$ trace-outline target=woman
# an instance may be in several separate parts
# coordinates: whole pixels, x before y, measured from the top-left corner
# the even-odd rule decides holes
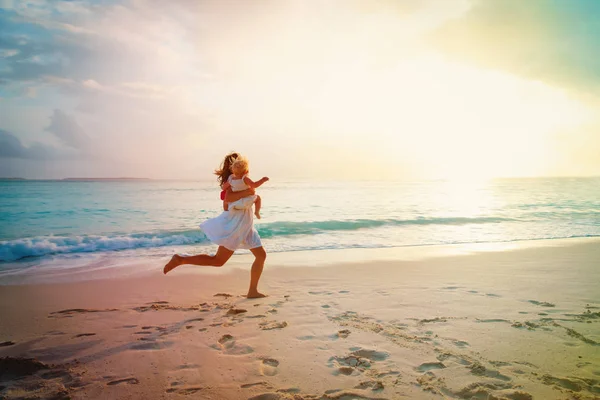
[[[166,274],[178,266],[186,264],[204,266],[222,267],[234,253],[237,248],[249,249],[255,257],[251,270],[250,283],[247,298],[260,298],[266,296],[259,292],[257,287],[266,259],[266,252],[262,245],[260,237],[253,224],[252,206],[244,209],[234,209],[224,212],[215,218],[209,219],[201,224],[201,228],[214,243],[220,245],[215,255],[202,254],[193,256],[186,256],[174,255],[164,268],[163,272]],[[229,203],[254,194],[254,189],[248,189],[243,191],[233,192],[230,187],[225,194],[225,201]],[[215,171],[221,181],[224,174],[226,175],[230,165],[237,157],[237,153],[233,153],[226,156],[220,170]]]

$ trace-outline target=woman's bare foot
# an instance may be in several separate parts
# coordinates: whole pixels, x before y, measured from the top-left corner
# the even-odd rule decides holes
[[[175,254],[167,264],[165,265],[163,270],[164,274],[166,274],[181,264],[180,256],[176,254]]]
[[[256,291],[257,292],[248,292],[247,296],[245,297],[250,298],[260,298],[267,297],[267,295],[261,293]]]

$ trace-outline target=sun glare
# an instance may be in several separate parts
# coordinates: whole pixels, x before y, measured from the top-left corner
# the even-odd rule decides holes
[[[318,18],[308,26],[293,15],[303,11],[301,6],[280,18],[288,23],[268,21],[256,26],[244,41],[234,34],[221,39],[214,51],[218,59],[229,61],[225,66],[226,76],[204,82],[191,98],[193,104],[188,109],[208,109],[221,130],[229,132],[245,131],[256,137],[256,142],[269,142],[274,147],[293,149],[298,158],[310,159],[313,164],[329,162],[331,152],[351,158],[359,155],[361,162],[343,171],[348,178],[360,175],[362,179],[377,171],[395,178],[399,171],[412,178],[475,180],[509,176],[537,176],[551,173],[561,150],[561,137],[567,137],[595,119],[589,105],[568,96],[562,89],[499,70],[484,69],[448,58],[428,46],[421,37],[430,26],[415,18],[363,13],[347,10],[333,18]],[[385,37],[394,37],[394,49],[385,44]],[[332,167],[331,172],[338,177],[341,172]],[[465,11],[460,7],[451,12]]]
[[[425,172],[426,177],[482,179],[503,176],[535,175],[541,173],[552,155],[550,144],[556,134],[576,128],[587,122],[593,114],[582,104],[569,98],[561,91],[537,82],[527,81],[507,74],[486,71],[446,61],[436,55],[428,55],[420,59],[400,62],[392,69],[381,71],[356,67],[330,78],[314,96],[313,109],[318,129],[326,136],[332,135],[344,143],[362,148],[375,146],[380,149],[382,157],[411,159],[415,168]]]

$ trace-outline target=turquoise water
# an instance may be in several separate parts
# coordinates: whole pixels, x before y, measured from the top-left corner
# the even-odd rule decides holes
[[[254,221],[268,252],[366,247],[373,248],[464,243],[496,242],[600,236],[600,178],[544,178],[540,179],[508,179],[474,183],[430,182],[269,182],[258,190],[263,199],[262,219]],[[74,260],[100,255],[114,258],[147,255],[155,257],[167,256],[175,251],[192,253],[215,251],[197,227],[202,220],[218,215],[222,209],[217,185],[213,182],[147,181],[76,182],[70,181],[2,181],[0,185],[0,269],[15,269],[40,265],[49,260]]]

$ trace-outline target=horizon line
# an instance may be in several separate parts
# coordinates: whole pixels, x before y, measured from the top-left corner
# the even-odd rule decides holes
[[[549,175],[545,176],[513,176],[495,177],[480,179],[427,178],[382,179],[347,179],[319,178],[297,177],[286,179],[286,181],[379,181],[421,181],[419,182],[428,181],[432,182],[439,181],[468,181],[472,180],[479,181],[488,181],[504,179],[552,179],[587,178],[600,178],[600,175]],[[169,181],[202,182],[212,182],[214,179],[180,178],[158,178],[136,177],[76,177],[54,178],[34,178],[12,177],[0,177],[0,181],[52,181],[56,182],[69,181]]]

